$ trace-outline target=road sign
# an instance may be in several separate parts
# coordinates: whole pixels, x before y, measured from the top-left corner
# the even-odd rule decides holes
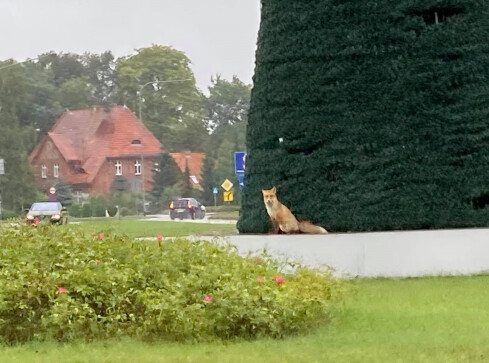
[[[218,188],[217,187],[213,187],[213,194],[218,194]]]
[[[0,175],[4,175],[5,173],[4,163],[4,159],[0,159]]]
[[[223,201],[225,202],[229,202],[233,201],[233,192],[231,191],[225,191],[223,194]]]
[[[243,189],[244,186],[245,176],[244,174],[238,174],[238,184],[240,189]]]
[[[236,152],[234,153],[235,163],[235,174],[244,174],[245,170],[246,154],[246,152],[242,151],[240,152]]]
[[[227,179],[221,184],[221,186],[225,191],[229,191],[233,186],[233,183]]]

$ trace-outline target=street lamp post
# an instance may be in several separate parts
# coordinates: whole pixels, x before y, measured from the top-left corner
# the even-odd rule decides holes
[[[138,93],[138,112],[139,120],[143,123],[142,112],[142,92],[145,87],[151,84],[168,83],[177,83],[191,81],[194,79],[177,79],[175,80],[154,80],[146,83],[142,85],[140,85]],[[141,168],[142,190],[143,210],[143,214],[146,214],[145,188],[144,169],[144,157],[143,150],[141,150]]]

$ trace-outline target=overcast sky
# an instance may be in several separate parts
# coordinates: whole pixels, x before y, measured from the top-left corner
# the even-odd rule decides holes
[[[110,50],[116,57],[133,54],[135,49],[151,46],[153,44],[166,45],[182,51],[190,58],[199,89],[206,91],[212,75],[221,74],[223,78],[229,79],[236,74],[243,82],[250,83],[253,75],[256,45],[260,16],[260,0],[0,0],[0,61],[12,58],[20,61],[51,51],[81,53],[87,52],[98,53]]]

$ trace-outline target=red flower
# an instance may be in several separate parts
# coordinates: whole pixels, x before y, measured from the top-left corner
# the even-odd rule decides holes
[[[101,262],[98,260],[96,260],[95,264],[96,262],[96,265],[99,265]]]
[[[206,295],[204,299],[205,302],[211,302],[213,299],[213,297],[209,295]]]
[[[263,261],[262,257],[259,256],[255,258],[255,261],[258,263],[264,262]]]
[[[98,236],[99,241],[100,240],[104,240],[105,238],[105,234],[104,233],[100,233]]]
[[[59,287],[57,291],[59,294],[66,293],[67,293],[67,290],[63,287]]]
[[[262,283],[264,281],[262,277],[257,277],[256,281],[259,283]]]
[[[281,284],[283,284],[284,280],[281,276],[276,276],[274,279],[275,282],[280,285]]]
[[[160,241],[163,239],[163,235],[159,234],[157,235],[156,236],[157,240]]]

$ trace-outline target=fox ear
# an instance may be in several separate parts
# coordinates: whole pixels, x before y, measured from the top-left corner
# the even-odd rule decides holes
[[[263,190],[262,188],[262,194],[265,194],[266,190]]]
[[[276,193],[276,187],[275,186],[271,189],[272,193]]]

